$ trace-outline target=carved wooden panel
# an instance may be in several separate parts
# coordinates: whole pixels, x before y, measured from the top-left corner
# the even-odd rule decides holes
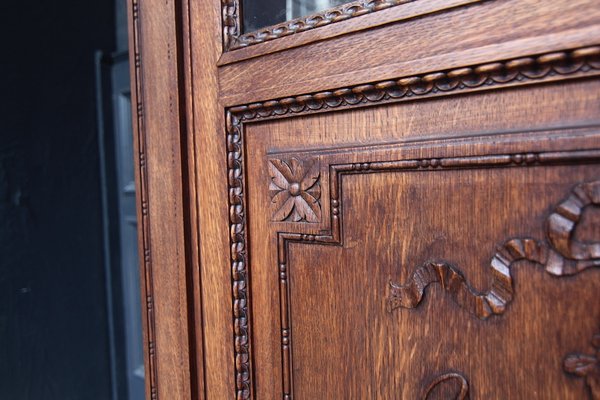
[[[600,6],[591,0],[363,0],[252,32],[243,32],[241,0],[201,1],[129,0],[130,38],[145,339],[147,397],[154,399],[398,399],[569,399],[598,398],[598,348],[600,264]]]
[[[371,247],[379,245],[383,251],[389,253],[390,249],[394,249],[395,243],[381,238],[369,228],[370,233],[359,234],[360,230],[354,225],[370,226],[362,221],[359,215],[364,215],[368,212],[359,212],[357,208],[363,209],[362,202],[352,198],[353,193],[369,193],[374,190],[342,189],[343,185],[337,187],[330,188],[331,224],[333,231],[331,236],[320,234],[308,234],[289,232],[278,232],[279,242],[278,248],[281,308],[282,321],[281,326],[281,335],[284,382],[284,393],[289,384],[288,394],[292,394],[293,370],[295,364],[301,364],[299,369],[305,370],[315,363],[330,365],[326,362],[317,360],[322,352],[326,352],[329,346],[324,343],[320,344],[313,344],[314,338],[306,339],[307,336],[311,336],[315,332],[319,332],[318,326],[326,326],[332,322],[320,317],[313,318],[313,313],[319,310],[317,314],[326,313],[323,308],[329,303],[325,300],[329,291],[333,285],[345,286],[344,281],[344,276],[350,280],[353,274],[358,274],[353,280],[361,286],[356,286],[351,290],[346,289],[339,293],[340,288],[336,288],[332,306],[333,308],[329,310],[329,317],[335,320],[335,326],[346,326],[346,329],[342,329],[343,335],[335,337],[329,336],[334,343],[341,343],[346,340],[351,340],[352,335],[348,331],[353,330],[352,325],[347,322],[351,318],[343,312],[337,319],[336,315],[339,311],[335,305],[341,303],[348,307],[348,302],[355,305],[349,308],[354,310],[358,308],[365,311],[358,312],[359,316],[364,313],[376,319],[385,317],[384,309],[389,305],[389,297],[386,303],[387,291],[386,283],[395,276],[393,270],[389,268],[394,265],[404,272],[404,276],[409,277],[422,286],[427,283],[427,275],[422,273],[416,277],[412,274],[411,266],[401,268],[410,263],[411,258],[410,254],[406,257],[408,263],[396,262],[392,260],[379,261],[377,255],[372,253]],[[513,284],[507,264],[510,257],[516,258],[529,256],[533,262],[533,274],[545,273],[540,269],[535,269],[535,263],[545,265],[550,258],[553,265],[564,263],[562,257],[552,253],[536,243],[534,239],[523,241],[513,239],[508,241],[508,245],[492,258],[492,263],[497,268],[492,270],[490,288],[483,302],[478,302],[479,297],[475,294],[471,288],[465,288],[463,275],[454,274],[449,271],[443,271],[437,272],[442,276],[443,288],[447,291],[454,294],[455,301],[462,307],[472,311],[472,313],[483,318],[495,313],[500,314],[505,312],[507,303],[513,299]],[[423,193],[415,199],[408,200],[407,206],[402,207],[390,199],[367,208],[371,210],[368,214],[374,226],[388,226],[387,231],[382,235],[401,235],[403,230],[397,231],[393,227],[403,225],[394,223],[384,224],[376,217],[382,213],[372,211],[373,209],[384,210],[381,218],[386,219],[385,215],[392,209],[413,209],[418,208],[414,201],[425,203],[429,202],[431,208],[424,207],[419,214],[421,221],[414,225],[425,223],[425,214],[431,214],[436,206],[448,213],[453,213],[452,206],[435,199],[426,199],[427,193]],[[418,172],[419,166],[411,160],[397,162],[365,163],[356,163],[330,167],[330,180],[336,182],[343,180],[334,174],[350,173],[350,177],[359,177],[365,174],[369,174],[367,178],[361,180],[366,187],[370,186],[369,181],[376,180],[374,172],[378,168],[382,168],[381,172],[390,171],[413,171]],[[295,390],[301,398],[311,398],[323,393],[325,387],[335,385],[326,381],[317,381],[321,384],[305,384],[301,374],[296,374],[296,386],[301,386]],[[581,161],[598,159],[600,152],[582,153],[575,152],[571,154],[566,152],[562,154],[551,153],[552,162],[560,163],[562,161],[576,163]],[[497,161],[499,157],[495,156],[487,160],[483,157],[470,158],[466,157],[457,160],[447,159],[441,159],[440,161],[449,162],[456,161],[453,166],[455,168],[466,167],[473,164],[483,168],[493,166],[493,164],[486,164],[485,161],[491,162]],[[386,385],[382,382],[377,385],[381,392],[364,392],[357,388],[353,389],[358,391],[343,392],[344,396],[357,397],[371,396],[375,395],[382,397],[388,396],[400,388]],[[310,251],[293,246],[296,243],[305,245],[324,244],[342,244],[344,250],[332,252],[324,249],[320,251]],[[349,240],[342,236],[339,229],[342,224],[345,224],[344,232],[352,232],[354,240],[358,242],[355,246],[360,247],[358,251],[367,255],[362,257],[355,252],[346,249],[345,243]],[[517,172],[500,172],[492,174],[479,174],[483,175],[494,176],[499,183],[504,184],[514,178]],[[542,216],[538,214],[537,218],[542,228],[531,230],[531,236],[537,236],[532,232],[544,233],[543,227],[545,218],[552,219],[555,214]],[[439,254],[445,252],[441,250],[435,251],[431,248],[429,253],[421,251],[420,258],[424,259],[440,257]],[[474,185],[473,181],[477,179],[468,176],[474,173],[458,171],[465,185]],[[316,296],[312,305],[305,304],[309,301],[307,293],[318,291],[321,285],[325,285],[327,289]],[[430,302],[431,306],[427,311],[436,316],[445,308],[438,304],[434,304]],[[495,357],[486,357],[489,359],[479,361],[479,368],[486,364],[488,369],[493,369],[493,364],[488,363],[493,360],[500,361]],[[506,354],[510,348],[496,342],[496,349],[500,355]],[[567,187],[567,192],[571,189],[575,192],[583,186],[590,188],[597,187],[597,182],[590,184],[575,185],[572,189]],[[520,301],[525,301],[532,294],[539,299],[539,294],[536,289],[532,289],[533,293],[521,294]],[[386,327],[385,331],[391,334],[395,331],[395,327],[387,321],[381,325]],[[387,361],[389,369],[394,365],[403,364],[397,358],[393,357]],[[524,357],[530,359],[540,359],[536,352],[529,350]],[[492,210],[496,207],[502,208],[508,206],[504,204],[496,204],[488,199],[488,207]],[[373,284],[369,284],[370,280],[363,274],[367,270],[375,275]],[[365,363],[366,368],[356,375],[357,380],[368,373],[368,367],[369,363]],[[535,174],[527,172],[519,172],[524,175],[529,176],[529,182],[535,182]],[[495,342],[504,336],[493,332],[490,339]],[[386,187],[390,183],[384,183],[377,193],[381,196],[385,193]],[[451,258],[456,259],[456,251],[462,247],[454,244]],[[409,253],[413,250],[419,252],[419,246],[415,244],[414,248],[409,247],[403,250]],[[367,322],[367,318],[363,323],[363,329],[368,332],[372,329]],[[339,382],[348,371],[347,367],[342,374],[338,375],[334,382]],[[359,270],[354,269],[355,272],[341,271],[353,266],[359,266]],[[430,174],[436,174],[438,169],[443,170],[443,168],[437,167],[432,170],[426,167]],[[513,325],[514,332],[506,331],[507,336],[513,335],[520,330]],[[367,304],[378,305],[378,307],[363,309],[365,300]],[[593,169],[587,172],[586,180],[594,177]],[[338,365],[345,365],[344,358],[338,355]],[[563,287],[564,293],[568,296],[571,290],[567,285]],[[468,226],[472,219],[463,217],[463,223]],[[419,331],[417,319],[411,329],[415,331]],[[479,189],[472,189],[475,194],[488,185],[482,184]],[[404,395],[409,398],[417,394],[404,391]],[[382,351],[378,344],[371,344],[376,347],[370,351]],[[453,181],[452,175],[446,174],[445,181]],[[522,220],[527,220],[528,215],[521,212],[520,216]],[[594,296],[594,289],[588,288],[588,296]],[[435,302],[443,302],[448,300],[437,296]],[[448,263],[433,263],[434,265],[448,267]],[[444,178],[440,178],[440,181],[434,180],[439,185],[444,185]],[[337,278],[328,279],[325,274],[329,273]],[[394,354],[394,346],[390,345],[387,349]],[[407,189],[415,190],[413,185],[403,186]],[[360,348],[359,342],[354,342],[354,349]],[[497,387],[495,392],[486,392],[490,396],[498,393]],[[417,302],[414,298],[410,298],[411,306]],[[547,154],[540,153],[541,160],[546,158]],[[306,392],[307,387],[316,389],[311,392]],[[415,176],[415,181],[427,178]],[[294,252],[301,252],[301,256],[293,256]],[[425,337],[421,337],[421,343],[425,346]],[[467,200],[460,197],[459,200],[467,204]],[[311,377],[310,379],[320,379],[320,375]],[[446,231],[447,227],[441,227],[437,230]],[[335,352],[329,351],[330,357],[334,357]],[[306,278],[305,275],[314,276],[314,279]],[[424,165],[429,165],[430,162],[423,162],[428,160],[422,160]],[[546,305],[548,305],[551,298],[546,298]],[[406,180],[413,181],[412,177],[405,177]],[[397,347],[401,348],[400,342],[395,342]],[[336,392],[324,392],[332,396]],[[481,326],[482,332],[486,331],[485,326]],[[521,288],[525,287],[524,283],[519,283]],[[369,348],[362,351],[369,354]],[[342,192],[350,193],[343,197]],[[347,297],[343,293],[348,293],[351,297]],[[439,368],[448,367],[439,364]],[[510,375],[503,379],[510,380]],[[485,276],[485,273],[480,273],[479,276]],[[425,235],[421,233],[421,241]],[[307,363],[306,358],[313,361]],[[349,201],[353,206],[347,206]],[[360,242],[366,242],[362,247]],[[325,335],[321,340],[327,340]],[[343,222],[341,217],[342,213],[344,215]],[[293,262],[300,257],[300,261]],[[340,270],[340,274],[333,273]],[[534,281],[539,277],[532,277]],[[297,341],[296,336],[302,338]],[[367,238],[372,235],[371,241]],[[308,257],[307,253],[314,254]],[[381,264],[376,267],[372,264]],[[484,266],[485,262],[478,264]],[[559,202],[562,197],[557,197]],[[473,273],[473,268],[468,269]],[[293,361],[300,358],[299,362]],[[436,232],[439,236],[442,232]],[[451,236],[447,232],[445,236]],[[456,238],[454,242],[460,242]],[[347,257],[344,253],[350,253]],[[573,264],[578,263],[574,259]],[[571,272],[577,272],[574,268]],[[298,283],[302,282],[306,279],[306,283]],[[300,328],[294,328],[295,324]],[[294,348],[300,346],[300,350]],[[462,226],[461,230],[467,228]],[[559,321],[555,320],[554,325]],[[568,169],[563,171],[568,173]],[[517,203],[513,201],[511,205]],[[345,215],[342,210],[346,210]],[[525,231],[521,225],[521,230]],[[334,260],[328,262],[324,260]],[[372,293],[371,297],[367,293]],[[463,364],[462,368],[467,368]],[[471,369],[471,374],[475,373]],[[297,278],[300,273],[301,277]],[[525,275],[530,278],[529,274]],[[504,348],[504,351],[499,350]]]
[[[598,105],[598,98],[591,93],[586,103],[572,103],[566,92],[588,93],[599,84],[594,80],[578,80],[568,85],[553,83],[556,78],[596,76],[598,51],[595,47],[554,53],[356,87],[231,108],[228,113],[228,140],[236,382],[238,397],[327,398],[441,398],[449,393],[457,398],[506,398],[516,393],[525,398],[542,398],[558,392],[565,398],[576,398],[583,392],[559,368],[532,383],[527,376],[513,373],[515,366],[534,369],[537,364],[549,365],[582,337],[581,333],[571,334],[566,318],[585,328],[594,325],[600,315],[597,303],[590,309],[576,299],[593,297],[600,260],[597,206],[600,202],[598,174],[600,125],[589,111]],[[369,120],[369,131],[334,136],[347,119]],[[447,106],[459,101],[465,110],[465,119],[446,120]],[[467,95],[404,105],[405,101],[453,92]],[[550,330],[559,338],[534,347],[532,340]],[[479,121],[466,116],[483,102]],[[412,132],[400,123],[410,112]],[[336,108],[352,110],[345,113],[317,113]],[[551,106],[553,114],[541,121],[535,113],[547,113]],[[424,298],[425,288],[436,281],[442,290],[432,287]],[[482,88],[505,89],[487,93],[473,92]],[[546,103],[530,103],[530,98],[546,98]],[[548,83],[522,90],[522,84]],[[361,108],[372,103],[386,107]],[[305,117],[280,119],[294,114]]]

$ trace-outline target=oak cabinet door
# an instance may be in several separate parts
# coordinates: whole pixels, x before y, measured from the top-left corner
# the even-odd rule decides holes
[[[600,201],[596,128],[565,120],[577,115],[594,117],[598,87],[589,92],[594,80],[555,83],[436,98],[432,90],[424,93],[400,86],[391,88],[413,94],[406,103],[379,105],[390,93],[373,85],[338,97],[307,99],[301,109],[332,108],[360,98],[359,105],[375,100],[374,107],[263,120],[258,112],[245,109],[228,114],[230,234],[234,292],[234,338],[242,346],[236,347],[238,390],[258,398],[406,398],[455,398],[541,398],[582,398],[596,371],[592,337],[598,330],[598,216],[594,209]],[[591,108],[585,107],[587,92]]]
[[[187,130],[188,195],[194,208],[191,239],[195,244],[191,265],[193,349],[197,369],[192,391],[209,399],[600,399],[600,165],[600,7],[595,1],[471,0],[360,1],[248,33],[242,23],[243,5],[235,0],[183,4],[182,85]]]

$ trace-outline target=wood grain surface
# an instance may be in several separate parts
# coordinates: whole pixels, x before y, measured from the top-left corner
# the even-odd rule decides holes
[[[483,399],[491,398],[564,399],[598,398],[598,335],[600,327],[600,220],[598,184],[600,177],[600,6],[591,0],[541,2],[532,0],[445,1],[418,0],[290,34],[254,33],[251,44],[236,50],[224,33],[231,34],[231,21],[223,20],[224,7],[240,7],[234,0],[204,2],[131,0],[131,41],[138,180],[148,398],[318,399],[322,398]]]

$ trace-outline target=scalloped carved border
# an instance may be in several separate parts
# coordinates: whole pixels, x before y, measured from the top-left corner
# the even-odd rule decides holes
[[[135,88],[135,115],[137,126],[136,130],[138,147],[136,155],[139,180],[138,199],[141,212],[141,218],[138,229],[141,233],[142,239],[141,260],[144,273],[144,291],[146,296],[145,308],[147,323],[147,358],[148,368],[146,372],[146,379],[151,392],[146,394],[151,400],[158,400],[158,391],[157,387],[158,375],[156,357],[156,324],[154,310],[154,298],[153,271],[150,232],[150,216],[148,210],[148,174],[146,160],[146,150],[147,146],[146,139],[144,108],[142,100],[142,80],[140,42],[140,12],[139,0],[131,0],[130,4],[132,19],[132,37],[134,64],[132,77]]]
[[[240,0],[221,0],[222,16],[223,43],[224,51],[232,49],[234,43],[241,32]]]
[[[268,41],[348,19],[403,4],[413,2],[418,0],[361,0],[348,3],[307,16],[298,18],[241,35],[240,0],[222,0],[224,44],[226,50],[233,50]]]
[[[596,76],[600,74],[600,46],[588,47],[483,64],[343,88],[233,107],[226,109],[226,129],[230,231],[230,263],[232,275],[234,362],[237,399],[250,399],[253,393],[251,355],[250,294],[248,290],[250,279],[248,264],[245,206],[244,137],[244,123],[248,122],[317,112],[412,100],[427,97],[476,91],[566,79]],[[398,161],[402,163],[410,162],[411,168],[459,168],[467,164],[493,162],[495,166],[526,165],[531,155],[517,155],[500,155],[488,161],[480,157],[472,158],[466,157],[444,160],[424,160]],[[339,231],[335,227],[339,222],[339,199],[331,198],[332,236],[322,235],[280,234],[279,254],[284,255],[288,241],[339,244]],[[291,333],[289,329],[287,312],[282,312],[282,349],[284,368],[284,398],[291,399]],[[280,290],[282,309],[287,309],[287,287],[286,268],[281,269],[286,257],[280,258]],[[380,169],[389,163],[369,163],[366,168],[361,164],[347,164],[351,170]],[[536,163],[550,163],[558,153],[533,155]],[[574,157],[579,160],[589,157],[588,152],[570,153],[569,159]],[[337,183],[331,181],[332,193],[336,192]],[[592,157],[598,158],[600,153],[593,152]],[[222,0],[228,4],[234,0]]]

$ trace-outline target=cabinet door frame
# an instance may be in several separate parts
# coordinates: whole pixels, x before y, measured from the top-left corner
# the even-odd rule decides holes
[[[189,39],[186,15],[188,0],[171,0],[164,2],[153,0],[128,0],[129,43],[136,185],[142,314],[144,337],[145,387],[146,399],[203,399],[203,379],[200,302],[199,293],[199,263],[196,219],[196,189],[194,177],[195,166],[192,138],[189,132],[191,103],[187,100],[191,89],[189,83]]]

